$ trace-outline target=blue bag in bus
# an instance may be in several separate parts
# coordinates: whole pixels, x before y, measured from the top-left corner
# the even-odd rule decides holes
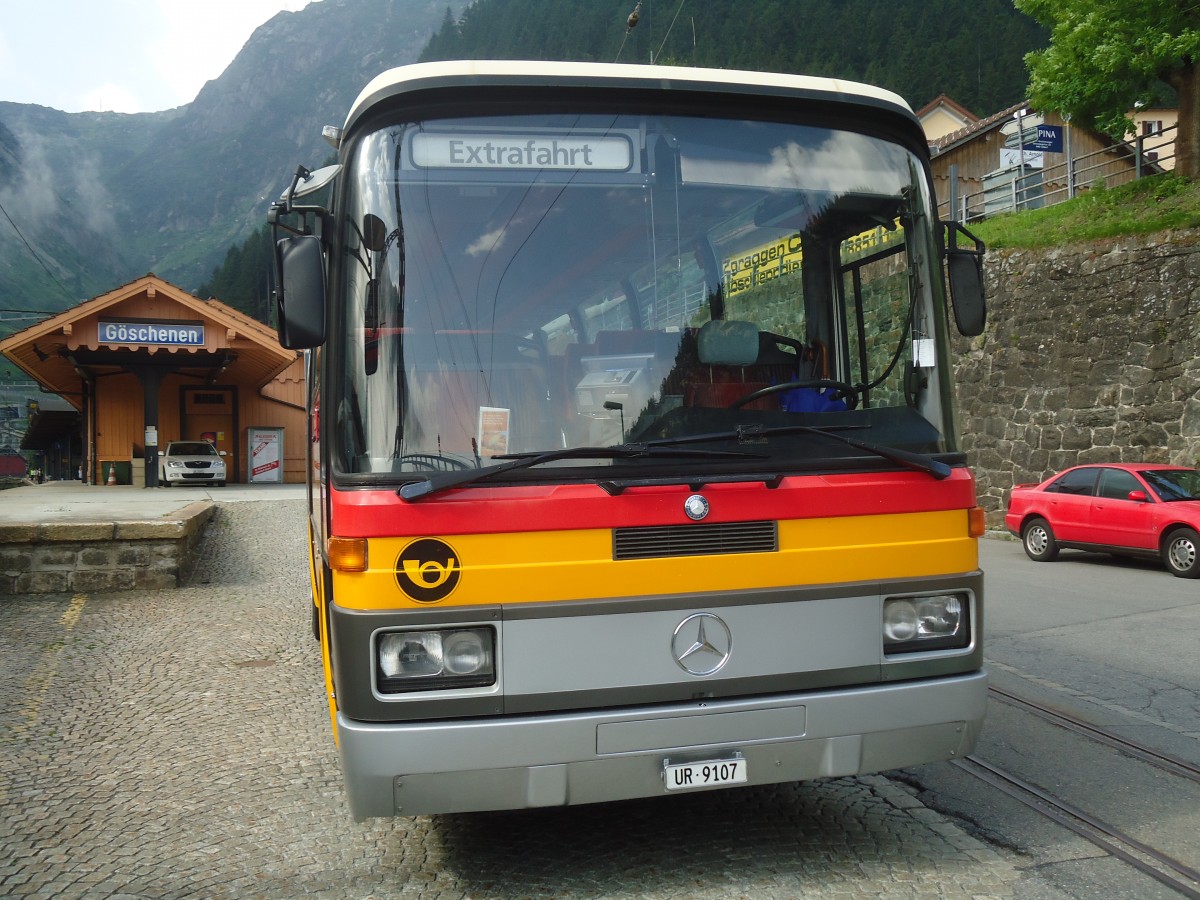
[[[844,411],[848,409],[846,402],[837,396],[836,388],[798,387],[781,393],[780,402],[782,410],[786,412],[833,412]]]

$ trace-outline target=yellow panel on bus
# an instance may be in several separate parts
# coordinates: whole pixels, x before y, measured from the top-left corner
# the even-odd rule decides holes
[[[613,531],[601,529],[371,539],[368,551],[369,569],[362,573],[337,573],[336,593],[339,606],[360,609],[485,605],[618,598],[830,584],[939,575],[974,571],[978,564],[976,540],[969,538],[964,510],[780,521],[777,551],[613,560]]]

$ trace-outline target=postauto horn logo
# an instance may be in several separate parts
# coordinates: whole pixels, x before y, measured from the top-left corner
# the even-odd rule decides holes
[[[461,574],[461,564],[454,550],[443,541],[432,538],[422,538],[410,542],[399,555],[396,565],[396,580],[401,590],[415,600],[425,603],[439,602],[451,594],[458,584]]]

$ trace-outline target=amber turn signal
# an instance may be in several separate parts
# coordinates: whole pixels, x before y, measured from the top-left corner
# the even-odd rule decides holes
[[[332,537],[327,540],[327,552],[330,566],[334,571],[349,572],[364,572],[367,568],[367,541],[362,538],[346,538]]]

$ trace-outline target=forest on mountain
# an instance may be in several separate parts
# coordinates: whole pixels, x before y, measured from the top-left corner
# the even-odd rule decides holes
[[[1021,100],[1026,88],[1025,52],[1044,47],[1049,37],[1041,26],[1015,9],[1010,0],[976,0],[966,7],[961,0],[889,0],[887,4],[857,0],[646,0],[592,0],[568,3],[561,0],[476,0],[457,15],[447,7],[441,24],[418,57],[421,61],[488,58],[634,62],[736,68],[827,76],[867,82],[894,90],[918,108],[943,93],[983,117]],[[261,268],[270,257],[269,237],[264,228],[230,251],[197,292],[202,297],[214,296],[261,320],[269,313],[267,271]],[[631,28],[626,23],[636,7],[638,24]]]
[[[1049,35],[1037,22],[1016,10],[1010,0],[899,0],[675,0],[590,0],[586,3],[564,3],[560,0],[476,0],[457,19],[449,12],[420,56],[421,61],[466,58],[613,61],[736,68],[847,78],[895,90],[917,109],[943,93],[983,117],[1023,99],[1027,81],[1023,54],[1046,45]],[[637,25],[627,28],[627,17],[637,7]]]
[[[229,305],[264,323],[273,323],[270,300],[272,291],[273,259],[273,241],[270,227],[264,224],[242,243],[230,247],[222,263],[214,269],[209,278],[196,289],[195,295],[203,299],[216,298]]]

